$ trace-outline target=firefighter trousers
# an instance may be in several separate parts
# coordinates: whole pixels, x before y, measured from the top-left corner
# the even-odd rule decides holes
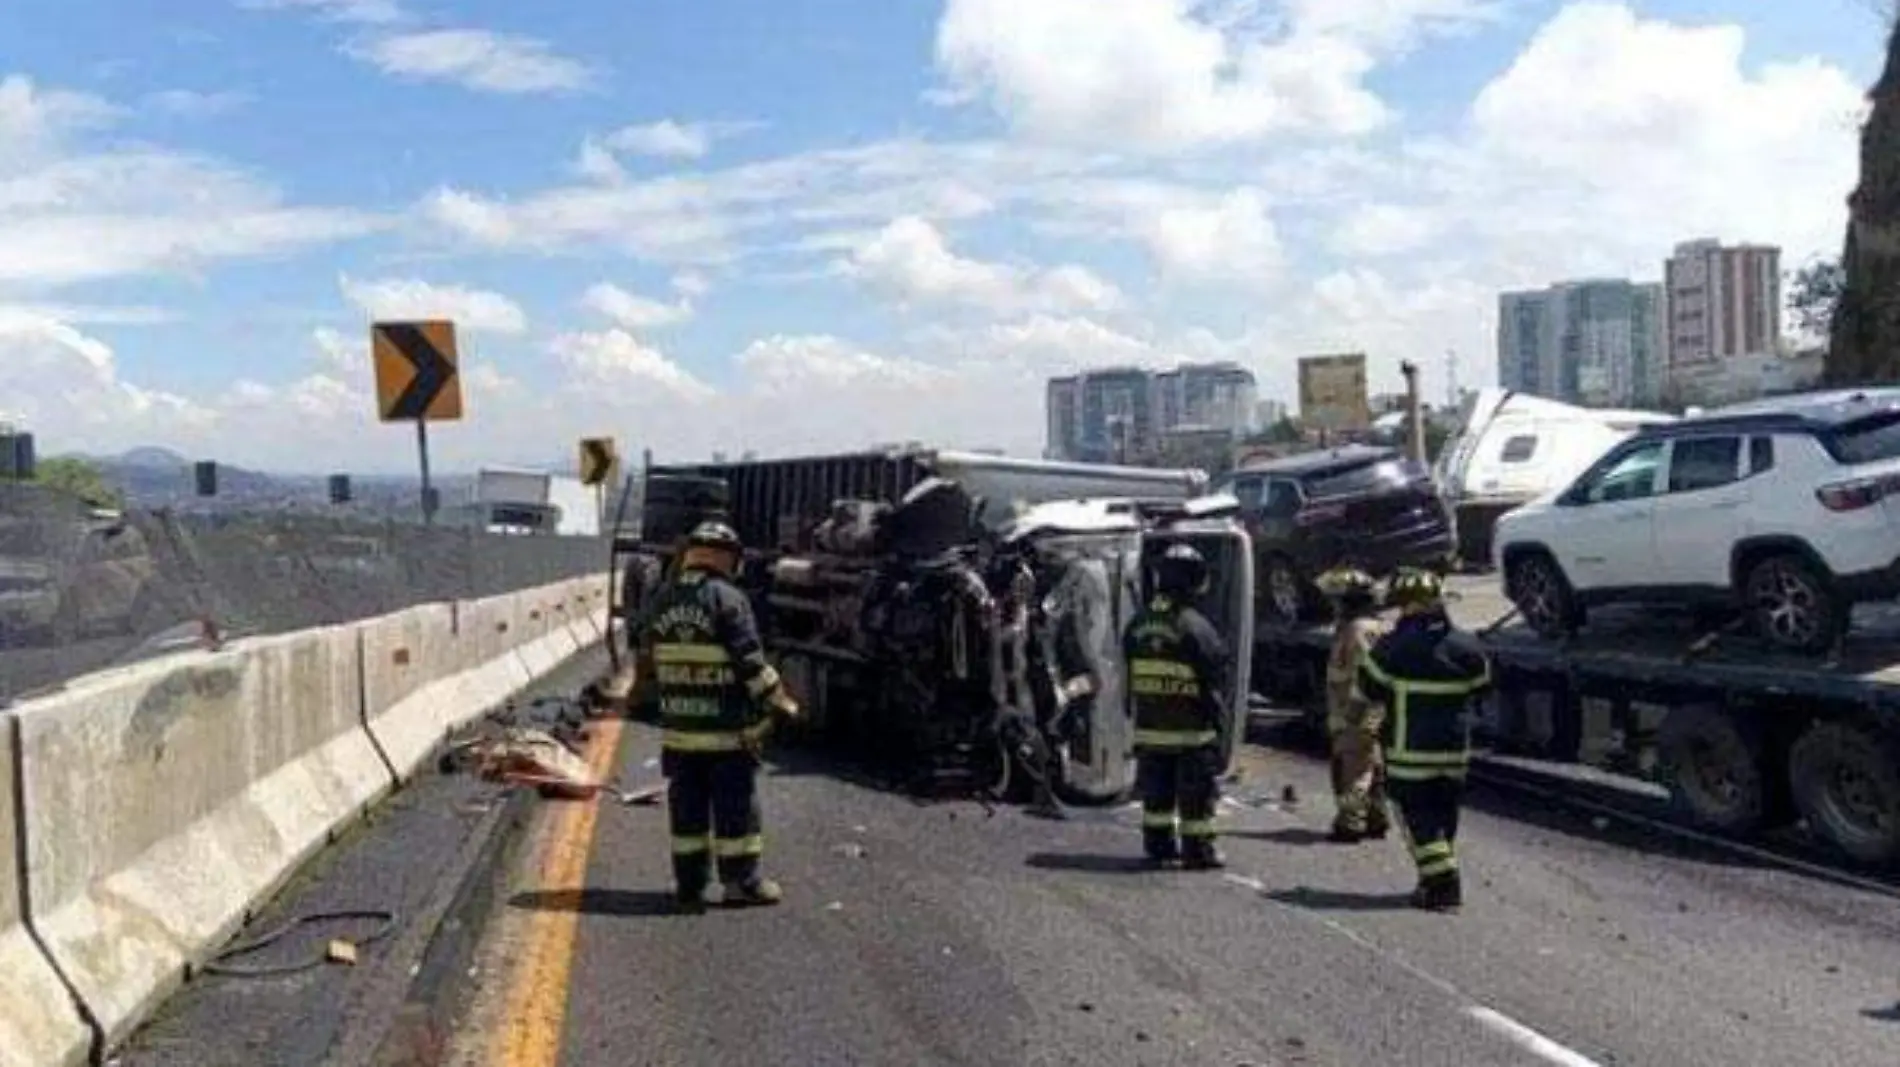
[[[1377,734],[1361,729],[1346,727],[1333,731],[1331,737],[1331,776],[1336,808],[1334,827],[1335,832],[1353,835],[1384,834],[1388,825],[1386,775],[1382,748]]]
[[[1215,816],[1219,793],[1218,782],[1219,751],[1211,746],[1180,750],[1144,750],[1137,752],[1137,785],[1143,809],[1142,823],[1145,853],[1153,860],[1205,857],[1213,853],[1216,836]]]
[[[677,887],[682,894],[695,894],[707,888],[716,858],[718,879],[726,885],[756,881],[763,852],[762,815],[757,786],[758,759],[746,752],[670,752],[665,753],[673,866]]]
[[[1457,886],[1460,882],[1456,840],[1465,783],[1462,777],[1438,777],[1419,780],[1391,780],[1388,785],[1391,801],[1396,810],[1417,870],[1421,887]]]

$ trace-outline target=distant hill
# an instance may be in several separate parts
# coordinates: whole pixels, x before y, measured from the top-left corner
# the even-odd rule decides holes
[[[218,466],[218,495],[214,498],[197,497],[193,459],[160,447],[141,447],[113,456],[73,455],[98,467],[106,481],[124,491],[129,506],[137,508],[171,508],[188,511],[328,509],[328,476],[270,474],[221,462]],[[381,515],[398,515],[417,508],[418,479],[412,476],[358,475],[353,477],[354,510]],[[446,506],[468,498],[472,477],[445,473],[434,480]]]

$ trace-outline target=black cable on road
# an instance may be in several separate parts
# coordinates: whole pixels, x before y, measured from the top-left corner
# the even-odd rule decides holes
[[[357,947],[380,941],[394,932],[398,923],[396,912],[384,910],[340,910],[314,913],[294,918],[251,941],[232,947],[215,957],[202,968],[204,973],[243,978],[275,977],[298,973],[321,966],[329,960],[327,952],[299,962],[255,967],[233,966],[222,961],[251,954],[278,942],[300,927],[323,923],[353,921],[375,921],[380,923],[370,934],[352,939],[350,943]]]

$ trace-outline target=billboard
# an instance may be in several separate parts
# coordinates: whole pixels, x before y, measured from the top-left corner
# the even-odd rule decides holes
[[[1365,355],[1361,353],[1304,357],[1299,360],[1299,420],[1308,427],[1329,430],[1362,430],[1369,426],[1371,418],[1368,398]]]

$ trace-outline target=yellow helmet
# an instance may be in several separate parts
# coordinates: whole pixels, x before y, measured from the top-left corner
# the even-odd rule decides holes
[[[1376,584],[1371,575],[1359,568],[1348,565],[1339,565],[1321,573],[1315,580],[1315,585],[1322,594],[1330,598],[1341,598],[1353,595],[1372,595]]]
[[[1414,569],[1402,569],[1393,578],[1387,591],[1387,603],[1409,613],[1430,610],[1442,606],[1444,598],[1443,582],[1440,576],[1430,571]]]

